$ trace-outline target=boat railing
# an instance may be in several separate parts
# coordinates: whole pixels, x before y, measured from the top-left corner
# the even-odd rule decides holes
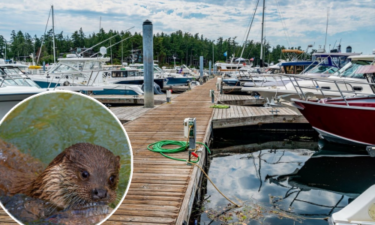
[[[345,102],[348,107],[349,105],[347,99],[348,95],[352,94],[352,96],[357,96],[359,93],[355,90],[353,85],[357,84],[362,85],[369,85],[370,87],[374,87],[375,83],[369,82],[366,83],[362,82],[355,81],[335,80],[327,78],[307,76],[308,75],[283,75],[288,77],[294,88],[297,93],[301,99],[308,100],[309,96],[307,94],[308,90],[315,90],[320,92],[324,98],[333,95],[331,94],[339,95]],[[337,89],[327,89],[322,87],[319,82],[334,84]],[[309,80],[312,82],[313,86],[300,85],[302,80]],[[342,90],[344,86],[347,90]],[[370,95],[368,92],[366,95]],[[363,95],[363,93],[360,94]]]

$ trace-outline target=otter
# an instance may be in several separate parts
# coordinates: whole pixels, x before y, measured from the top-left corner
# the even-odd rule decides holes
[[[88,207],[106,205],[113,203],[116,199],[116,190],[119,182],[120,160],[120,156],[116,156],[110,151],[103,147],[97,145],[86,143],[77,143],[67,148],[62,152],[49,164],[45,170],[34,179],[21,181],[16,184],[9,190],[11,195],[22,194],[49,202],[58,209],[82,209]]]

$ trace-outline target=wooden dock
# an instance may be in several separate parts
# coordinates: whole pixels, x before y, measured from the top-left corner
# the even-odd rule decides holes
[[[144,105],[144,96],[142,95],[115,95],[94,95],[90,97],[92,97],[104,104],[120,104],[139,105]],[[160,95],[154,95],[154,105],[158,105],[162,104],[166,102],[166,96],[167,95],[164,94]],[[172,94],[172,99],[178,96],[178,94]]]
[[[128,106],[126,107],[111,107],[110,109],[116,116],[120,121],[123,124],[134,120],[146,113],[148,111],[152,109],[148,108],[144,108],[143,106]]]
[[[206,83],[182,94],[174,96],[172,103],[160,105],[152,109],[145,109],[141,107],[111,108],[111,109],[123,122],[131,121],[124,125],[132,145],[134,160],[133,177],[129,191],[124,201],[116,212],[109,219],[105,224],[182,224],[189,219],[194,199],[201,175],[201,171],[196,166],[190,166],[185,163],[168,159],[159,154],[147,150],[148,145],[157,141],[166,140],[176,140],[185,141],[183,130],[183,119],[191,117],[196,118],[197,126],[197,141],[209,144],[212,127],[216,129],[232,127],[255,125],[266,123],[306,123],[307,121],[297,112],[285,107],[272,108],[237,106],[232,106],[228,109],[217,109],[209,108],[212,104],[208,91],[216,88],[216,79],[212,79]],[[1,224],[14,222],[6,215],[4,211],[0,210],[0,220]],[[179,158],[188,158],[187,151],[173,155]],[[203,166],[206,157],[204,153],[199,153],[201,157],[200,165]]]
[[[218,96],[218,103],[223,104],[233,105],[244,106],[249,106],[262,105],[267,102],[266,101],[264,98],[257,98],[253,96],[247,95],[237,95],[227,94],[223,94]]]
[[[124,201],[121,206],[107,222],[106,224],[181,224],[189,218],[191,206],[193,203],[198,181],[201,174],[197,167],[189,166],[185,163],[168,159],[159,154],[151,152],[147,149],[147,145],[154,142],[162,140],[186,140],[183,136],[183,122],[184,118],[195,117],[197,122],[197,141],[208,143],[210,136],[211,119],[213,112],[210,101],[209,90],[215,87],[215,78],[204,84],[182,94],[175,98],[171,104],[164,104],[156,108],[147,111],[140,117],[126,124],[125,128],[130,138],[134,157],[134,168],[133,179],[128,193]],[[188,156],[187,152],[175,154],[176,157],[187,158]],[[203,164],[205,155],[200,153],[202,157],[200,163]]]
[[[232,127],[249,126],[265,124],[280,123],[309,123],[300,113],[293,110],[287,107],[273,107],[275,108],[267,107],[255,107],[235,106],[231,106],[227,109],[215,109],[212,121],[213,125],[213,129],[227,128]]]

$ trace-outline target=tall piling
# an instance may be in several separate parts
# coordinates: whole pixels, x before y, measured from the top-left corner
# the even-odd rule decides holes
[[[200,56],[200,78],[204,79],[203,78],[203,56]]]
[[[151,21],[147,20],[143,22],[143,52],[144,74],[144,107],[147,108],[153,108],[154,106],[154,94],[153,87],[154,83],[153,54],[153,25]]]
[[[209,76],[211,76],[211,65],[212,63],[210,59],[209,64]]]

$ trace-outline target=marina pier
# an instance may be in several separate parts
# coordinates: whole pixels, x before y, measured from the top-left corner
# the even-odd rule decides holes
[[[134,158],[134,165],[133,178],[128,192],[125,199],[119,208],[108,220],[105,224],[182,224],[189,219],[197,190],[200,186],[202,173],[197,167],[189,165],[185,162],[176,161],[166,158],[159,154],[147,150],[147,146],[152,143],[163,140],[170,140],[185,141],[183,127],[184,118],[196,118],[196,134],[197,141],[205,143],[209,146],[213,129],[241,126],[250,126],[265,123],[306,123],[303,117],[289,108],[268,108],[235,106],[239,101],[256,100],[250,96],[237,97],[222,95],[215,101],[221,101],[225,99],[227,103],[231,103],[229,100],[233,99],[232,104],[229,109],[217,109],[211,108],[212,104],[208,91],[216,89],[216,79],[212,79],[202,85],[197,86],[191,90],[174,97],[171,103],[164,103],[153,108],[144,108],[140,106],[115,108],[111,109],[124,125],[132,146]],[[0,211],[0,223],[15,223],[4,211]],[[199,165],[204,167],[206,159],[206,150],[199,153],[201,159]],[[175,157],[188,159],[188,151],[172,155]],[[215,95],[220,96],[216,90]]]

